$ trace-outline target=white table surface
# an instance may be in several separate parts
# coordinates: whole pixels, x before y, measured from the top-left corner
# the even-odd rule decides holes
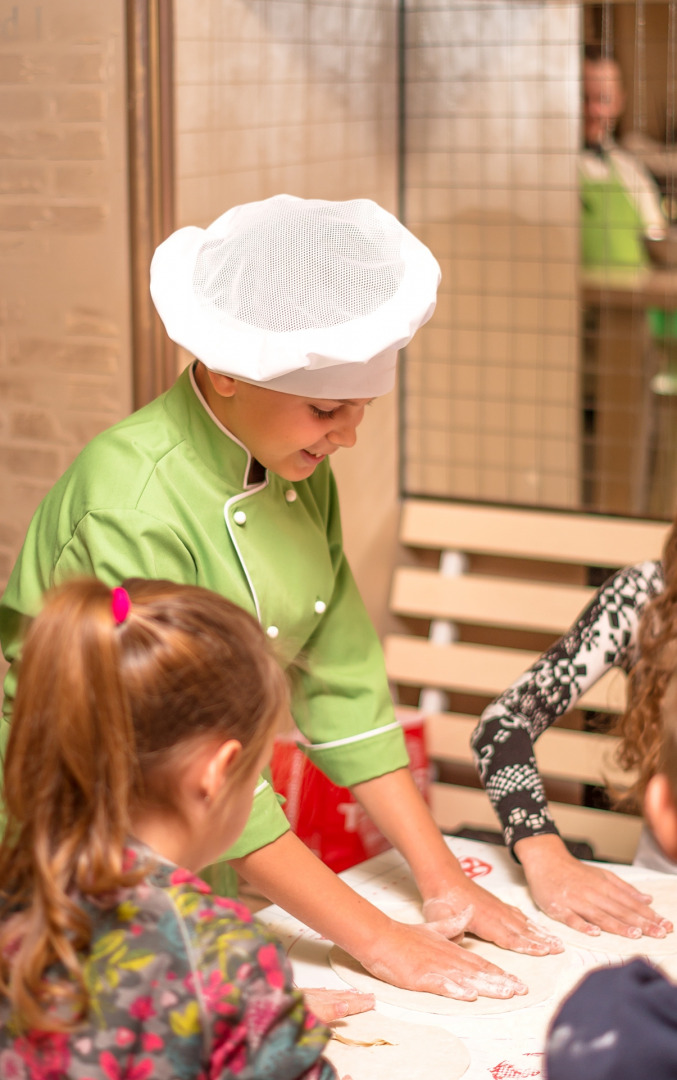
[[[543,1047],[548,1024],[559,1002],[588,969],[622,959],[568,946],[571,963],[551,999],[540,1004],[501,1015],[462,1018],[417,1012],[377,1001],[376,1011],[400,1020],[421,1025],[436,1025],[446,1028],[463,1041],[470,1052],[471,1062],[463,1080],[520,1080],[544,1076]],[[258,911],[257,917],[274,929],[282,941],[293,966],[295,981],[301,987],[347,987],[330,966],[327,957],[332,944],[275,905]],[[418,894],[406,863],[396,851],[388,851],[339,875],[358,893],[386,912],[412,900],[418,900]],[[496,892],[507,886],[525,884],[524,875],[504,847],[447,836],[448,845],[460,861],[466,873],[487,889]],[[645,879],[653,875],[633,867],[613,866],[613,870],[627,880]],[[505,952],[505,967],[509,970],[510,952]]]

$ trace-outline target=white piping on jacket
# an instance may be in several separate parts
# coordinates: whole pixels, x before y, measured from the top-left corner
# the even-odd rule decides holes
[[[383,733],[396,729],[400,727],[400,722],[397,720],[389,724],[366,732],[348,736],[344,738],[322,743],[313,743],[309,744],[309,749],[326,749],[348,744],[370,738]]]

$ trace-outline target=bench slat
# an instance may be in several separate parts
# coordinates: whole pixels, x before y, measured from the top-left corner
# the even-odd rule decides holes
[[[598,733],[558,728],[552,728],[542,734],[535,744],[535,752],[539,769],[543,775],[597,785],[607,782],[620,786],[628,785],[635,775],[621,769],[614,760],[614,754],[619,742],[618,738]],[[425,716],[426,747],[429,758],[474,766],[470,740],[478,718],[462,714],[439,713]]]
[[[670,525],[661,523],[541,511],[520,511],[470,504],[456,504],[410,499],[403,504],[400,538],[404,545],[589,565],[619,567],[659,556]]]
[[[403,567],[395,571],[391,607],[396,614],[422,617],[445,618],[470,624],[559,633],[566,631],[595,593],[594,588],[528,582],[481,575],[461,575],[457,577],[444,577],[437,570]]]
[[[412,686],[432,687],[492,697],[502,692],[537,660],[539,654],[529,651],[463,643],[444,645],[430,643],[427,639],[403,635],[387,635],[384,646],[388,676],[394,682]],[[609,712],[623,711],[625,702],[625,679],[619,670],[609,672],[581,698],[580,707]]]
[[[554,820],[562,834],[573,840],[584,839],[593,844],[597,858],[626,862],[631,862],[635,852],[642,826],[641,819],[632,816],[561,803],[551,802],[550,807]],[[454,832],[464,825],[496,830],[498,823],[490,803],[484,791],[466,788],[460,788],[447,784],[433,784],[431,790],[431,808],[433,816],[443,831]]]

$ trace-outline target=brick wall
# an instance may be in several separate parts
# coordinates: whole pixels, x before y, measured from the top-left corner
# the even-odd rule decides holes
[[[129,412],[131,401],[127,186],[123,4],[73,0],[0,2],[0,508],[0,589],[5,582],[36,504],[91,436]]]

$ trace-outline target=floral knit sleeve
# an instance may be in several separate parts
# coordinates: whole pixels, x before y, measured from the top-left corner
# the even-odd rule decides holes
[[[571,629],[485,710],[472,737],[472,747],[480,776],[503,827],[506,845],[512,848],[517,840],[530,836],[556,832],[534,756],[533,743],[557,718],[575,706],[580,697],[611,667],[619,667],[627,672],[635,661],[638,624],[643,607],[664,587],[660,562],[646,562],[620,571],[605,583]]]

